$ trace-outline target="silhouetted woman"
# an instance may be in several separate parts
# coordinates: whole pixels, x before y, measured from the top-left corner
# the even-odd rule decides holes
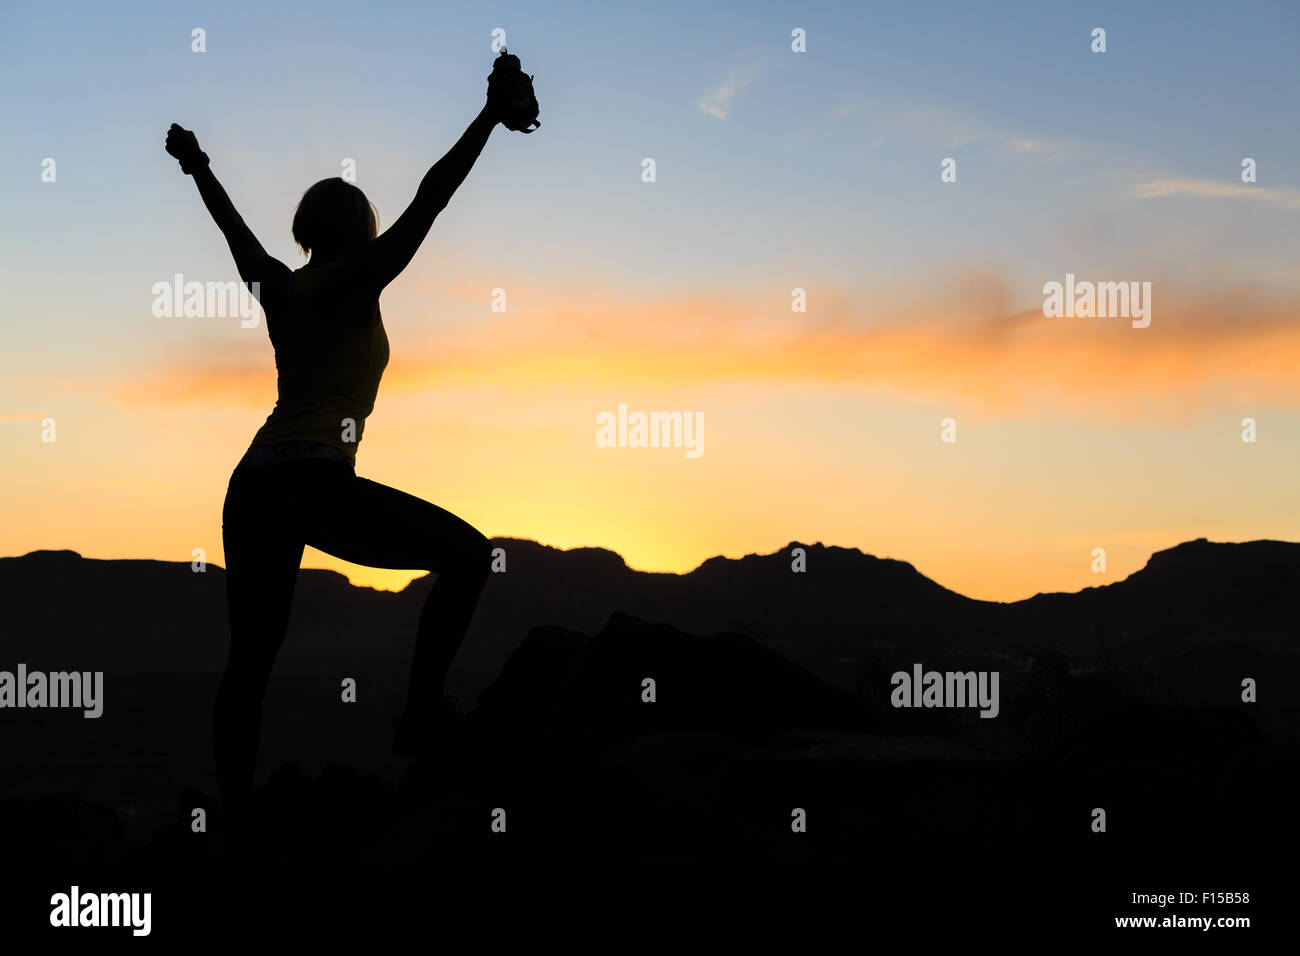
[[[231,638],[228,661],[214,708],[214,747],[218,783],[227,806],[241,806],[250,791],[259,741],[262,706],[269,675],[285,634],[302,553],[306,544],[356,564],[393,569],[425,569],[437,575],[420,617],[405,712],[396,722],[394,751],[413,756],[426,752],[455,718],[442,693],[448,669],[468,627],[489,570],[490,550],[487,539],[466,522],[433,504],[355,474],[355,455],[390,352],[377,301],[381,292],[410,262],[437,216],[466,177],[498,121],[519,130],[518,104],[533,100],[530,82],[503,57],[494,65],[485,106],[457,142],[426,174],[412,203],[388,230],[378,237],[375,210],[359,188],[338,178],[319,181],[304,193],[293,220],[293,238],[310,258],[305,266],[293,271],[266,253],[233,206],[192,133],[174,124],[167,133],[166,149],[194,179],[204,203],[227,239],[241,277],[261,302],[275,353],[278,395],[275,407],[230,478],[222,516]]]

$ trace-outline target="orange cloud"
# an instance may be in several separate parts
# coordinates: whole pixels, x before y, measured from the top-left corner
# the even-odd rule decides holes
[[[207,341],[171,351],[161,360],[155,360],[152,365],[166,370],[162,375],[140,376],[115,390],[118,399],[128,404],[155,407],[176,403],[198,404],[211,408],[269,408],[275,398],[275,372],[272,348],[261,330],[258,341],[246,336],[239,340]]]
[[[396,340],[383,388],[387,393],[414,393],[437,387],[479,385],[525,389],[546,385],[830,384],[845,388],[888,389],[907,399],[962,401],[993,413],[1018,414],[1052,408],[1101,417],[1126,417],[1135,401],[1147,411],[1178,415],[1219,402],[1284,403],[1299,401],[1300,303],[1245,289],[1185,290],[1153,284],[1151,326],[1140,330],[1121,318],[1044,318],[1040,307],[1013,309],[1007,283],[995,276],[973,272],[936,291],[889,289],[867,297],[810,290],[808,313],[791,313],[788,300],[690,293],[651,302],[562,288],[530,296],[544,306],[482,316],[420,352],[403,351]],[[199,348],[166,364],[175,371],[122,388],[118,396],[128,402],[197,402],[213,407],[268,408],[274,392],[270,347],[264,342]]]

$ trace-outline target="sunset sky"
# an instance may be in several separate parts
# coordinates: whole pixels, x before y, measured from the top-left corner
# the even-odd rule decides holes
[[[263,323],[244,329],[237,318],[155,318],[152,285],[173,279],[226,282],[238,276],[223,238],[162,142],[172,121],[193,129],[238,209],[272,255],[301,266],[289,225],[301,192],[351,159],[386,228],[482,105],[496,27],[535,79],[543,127],[531,137],[499,129],[409,268],[380,300],[393,354],[358,453],[358,473],[439,503],[490,534],[617,550],[633,568],[685,572],[711,556],[774,552],[793,540],[840,545],[908,561],[939,583],[973,597],[1006,600],[1118,581],[1181,540],[1300,539],[1300,57],[1300,7],[1285,3],[938,4],[422,3],[24,4],[7,9],[0,47],[3,111],[1,268],[7,315],[0,357],[0,556],[67,547],[90,557],[188,561],[195,547],[221,565],[220,509],[229,473],[275,402],[274,361]],[[1123,318],[1044,318],[1044,282],[1079,280],[1152,282],[1152,324],[1139,330]],[[702,412],[704,453],[596,446],[596,415],[619,408]],[[303,566],[337,568],[358,584],[398,588],[421,572],[362,569],[309,549]],[[1093,27],[1107,30],[1107,52],[1090,52]],[[939,181],[943,158],[956,159],[957,182]],[[791,51],[792,29],[807,30],[807,53]],[[192,28],[205,29],[207,52],[191,53]],[[791,311],[793,288],[806,289],[807,312]],[[1258,182],[1241,181],[1245,157],[1256,160]],[[56,419],[57,441],[41,441],[44,417]],[[956,442],[940,441],[943,419],[956,420]],[[1245,417],[1257,421],[1257,442],[1241,441]],[[657,181],[642,182],[642,159],[655,159]],[[1097,547],[1107,549],[1106,573],[1090,569]],[[56,182],[41,182],[44,159],[56,160]],[[490,310],[499,287],[508,311]]]

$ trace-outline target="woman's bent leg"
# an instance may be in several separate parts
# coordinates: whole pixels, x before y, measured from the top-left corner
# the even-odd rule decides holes
[[[307,538],[307,544],[348,561],[373,567],[428,570],[438,575],[420,615],[408,691],[408,714],[433,713],[441,709],[443,689],[448,671],[468,628],[490,568],[490,545],[486,537],[454,514],[419,498],[368,479],[352,476],[317,519]]]

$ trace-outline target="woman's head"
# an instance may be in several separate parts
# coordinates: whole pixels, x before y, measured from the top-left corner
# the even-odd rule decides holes
[[[338,177],[318,181],[303,194],[293,219],[292,231],[295,241],[305,254],[330,255],[349,252],[377,236],[377,211],[358,187]]]

